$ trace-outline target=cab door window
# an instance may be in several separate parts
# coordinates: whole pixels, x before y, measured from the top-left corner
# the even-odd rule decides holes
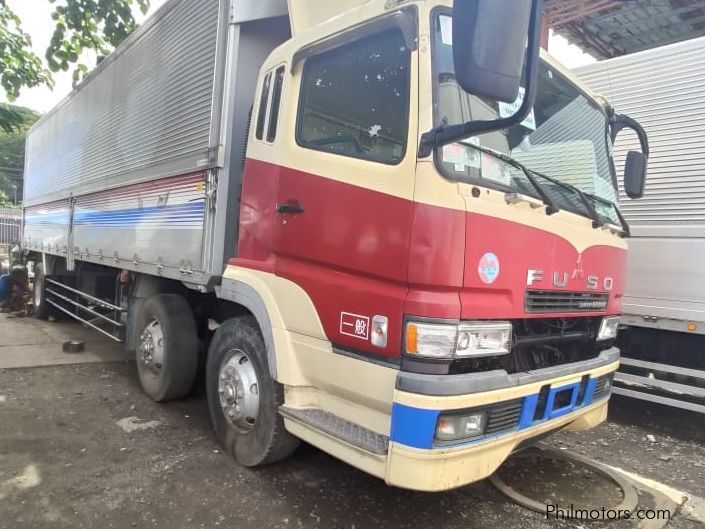
[[[297,143],[306,148],[388,164],[399,164],[406,154],[409,120],[410,82],[410,68],[411,54],[399,29],[393,29],[349,43],[309,59],[304,66],[297,130]]]
[[[282,92],[284,79],[285,67],[282,66],[277,69],[274,79],[274,86],[272,92],[272,100],[267,133],[267,141],[271,143],[276,139],[280,109]]]
[[[264,131],[270,91],[272,74],[269,72],[264,79],[261,92],[258,113],[255,135],[258,140],[262,140],[264,136]]]
[[[274,71],[270,71],[264,78],[261,91],[255,133],[256,139],[265,141],[272,144],[276,139],[284,80],[285,66],[280,66]]]

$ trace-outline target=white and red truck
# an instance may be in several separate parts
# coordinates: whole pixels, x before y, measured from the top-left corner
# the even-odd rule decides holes
[[[170,0],[28,134],[23,242],[35,261],[34,307],[39,318],[62,312],[125,344],[134,353],[143,390],[156,401],[180,398],[190,392],[203,357],[210,414],[217,438],[239,463],[253,467],[289,456],[301,439],[395,486],[430,491],[450,489],[487,477],[516,449],[561,429],[583,430],[603,422],[619,352],[614,346],[621,307],[629,229],[619,211],[610,136],[627,123],[540,49],[541,0],[423,0],[256,0]],[[633,198],[643,193],[646,155],[634,150],[626,166],[625,181]]]

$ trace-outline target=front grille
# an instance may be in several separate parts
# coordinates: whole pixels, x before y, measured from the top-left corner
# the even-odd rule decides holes
[[[525,298],[525,313],[565,313],[598,312],[605,310],[608,305],[609,294],[553,291],[527,291]]]
[[[523,399],[516,399],[509,401],[503,402],[493,406],[488,411],[488,416],[485,434],[490,435],[513,429],[518,426],[522,410]]]
[[[613,373],[608,375],[605,375],[598,378],[596,384],[595,389],[593,393],[593,401],[596,401],[605,398],[609,396],[611,391],[612,383],[614,377]]]

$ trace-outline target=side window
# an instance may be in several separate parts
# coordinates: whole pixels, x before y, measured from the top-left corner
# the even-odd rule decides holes
[[[297,141],[302,147],[389,164],[399,164],[405,155],[408,133],[410,89],[410,51],[406,46],[401,31],[394,29],[350,43],[309,59],[304,68],[297,131]]]
[[[272,100],[269,121],[267,135],[267,141],[271,143],[275,140],[278,125],[278,121],[280,110],[281,98],[284,78],[285,68],[282,66],[276,70],[272,96]]]
[[[270,87],[272,74],[270,72],[265,78],[262,87],[258,112],[256,131],[256,139],[262,140],[264,135],[264,131]]]

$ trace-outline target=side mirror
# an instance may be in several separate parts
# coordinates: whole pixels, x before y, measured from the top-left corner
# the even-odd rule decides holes
[[[512,116],[487,121],[479,120],[453,125],[436,127],[422,135],[418,152],[419,159],[430,156],[434,149],[468,137],[509,128],[520,123],[530,114],[535,102],[540,52],[540,41],[544,0],[455,0],[453,15],[453,50],[456,81],[465,92],[504,103],[516,103],[519,99],[524,60],[526,56],[525,93],[518,109]]]
[[[647,132],[638,121],[625,115],[612,114],[611,119],[611,136],[613,144],[621,131],[625,129],[631,129],[637,134],[641,148],[641,152],[637,151],[629,151],[625,162],[624,185],[625,192],[630,199],[639,199],[644,196],[648,162],[650,154],[650,147]]]
[[[648,157],[643,153],[636,151],[629,151],[625,163],[624,186],[625,192],[630,199],[639,199],[644,196],[647,173]]]
[[[467,93],[511,104],[517,100],[522,79],[522,71],[527,48],[527,37],[530,29],[538,35],[540,33],[543,8],[543,0],[455,0],[453,12],[453,46],[456,80]],[[539,39],[529,39],[529,55],[538,57]]]

